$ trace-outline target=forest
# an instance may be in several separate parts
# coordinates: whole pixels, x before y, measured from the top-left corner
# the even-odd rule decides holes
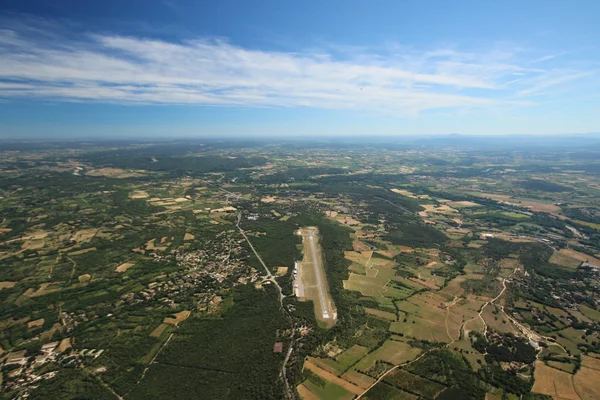
[[[251,399],[282,398],[282,384],[278,377],[283,354],[273,353],[273,344],[284,339],[276,337],[276,332],[286,326],[285,316],[279,306],[273,291],[259,291],[249,286],[238,286],[232,291],[233,305],[218,318],[193,318],[183,324],[174,334],[172,341],[160,354],[156,364],[151,365],[147,377],[131,392],[129,399],[168,398],[171,392],[170,385],[178,386],[178,398],[187,399],[197,399],[198,393],[202,393],[209,398],[222,398],[226,396],[233,399],[244,398]],[[167,377],[168,385],[161,379],[157,377]]]

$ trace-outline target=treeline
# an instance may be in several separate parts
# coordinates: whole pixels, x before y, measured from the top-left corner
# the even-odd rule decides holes
[[[508,392],[520,395],[524,395],[529,394],[533,385],[533,380],[527,381],[519,377],[515,371],[511,370],[504,370],[501,365],[495,362],[489,362],[493,360],[486,356],[487,367],[479,370],[483,380],[496,387],[499,387]]]
[[[552,192],[561,192],[568,191],[572,190],[572,188],[549,181],[545,180],[537,179],[526,179],[528,180],[518,181],[518,185],[527,190],[535,191]]]
[[[319,180],[319,185],[312,185],[298,186],[297,188],[310,193],[323,192],[329,195],[350,196],[359,200],[364,200],[367,204],[366,211],[375,214],[383,212],[399,214],[403,212],[415,213],[423,210],[417,200],[397,194],[382,188],[369,187],[359,182],[353,182],[351,179],[353,176],[348,176],[349,181],[343,182],[335,182],[339,179],[346,177],[337,176],[324,178]],[[333,179],[329,183],[327,179]]]
[[[467,360],[447,349],[443,349],[431,352],[412,364],[407,369],[411,372],[417,375],[448,386],[437,398],[444,400],[462,399],[467,400],[481,400],[485,399],[487,389],[485,384],[481,381],[479,376],[473,371]]]
[[[297,246],[301,243],[301,236],[293,234],[297,228],[293,222],[289,221],[280,221],[273,219],[268,219],[263,216],[258,220],[244,220],[241,225],[244,230],[259,233],[257,236],[251,236],[250,240],[258,253],[269,268],[274,268],[280,266],[292,267],[296,261],[301,260],[301,253]],[[259,264],[257,259],[251,264],[261,272],[263,267]],[[250,253],[251,260],[254,258],[254,254]],[[266,233],[266,235],[259,234]]]
[[[379,224],[381,219],[385,220],[388,233],[384,238],[392,243],[418,247],[431,247],[444,244],[448,240],[444,233],[423,223],[421,219],[413,214],[423,210],[417,200],[394,193],[387,189],[369,187],[361,184],[347,183],[334,183],[327,185],[305,185],[297,188],[310,193],[324,192],[330,195],[350,196],[357,201],[362,201],[367,204],[362,210],[363,214],[359,215],[360,220],[366,223]]]
[[[519,223],[530,222],[532,217],[525,215],[514,216],[501,211],[493,211],[488,211],[484,213],[477,213],[469,215],[471,218],[496,224],[501,227],[511,226]]]
[[[291,167],[285,171],[260,177],[260,183],[283,183],[293,181],[305,181],[318,175],[329,174],[345,174],[348,172],[346,169],[330,167]]]
[[[266,164],[268,160],[263,157],[223,157],[215,155],[187,155],[187,151],[175,152],[166,152],[162,149],[141,149],[97,152],[84,155],[79,160],[95,165],[107,166],[128,169],[142,169],[152,171],[164,171],[174,173],[201,173],[233,171],[242,168],[249,168]]]
[[[545,244],[539,243],[524,243],[520,250],[519,260],[524,266],[526,270],[534,271],[536,273],[547,278],[564,280],[573,279],[580,275],[579,271],[574,271],[549,262],[549,260],[553,253],[553,249]]]
[[[257,204],[250,201],[242,201],[237,204],[244,212],[240,226],[248,235],[254,247],[269,268],[274,268],[280,266],[285,266],[292,267],[296,261],[301,260],[301,252],[298,247],[301,243],[301,237],[294,232],[298,229],[298,223],[292,219],[281,221],[271,212],[273,210],[285,216],[286,210],[280,208],[276,205],[269,205]],[[253,252],[248,247],[249,260],[252,266],[262,272],[263,267],[256,258]],[[248,214],[254,214],[258,215],[258,219],[247,219]]]
[[[326,185],[337,183],[361,183],[375,185],[407,184],[411,182],[406,175],[400,174],[387,174],[368,173],[350,174],[330,176],[319,178],[319,183]],[[343,171],[347,173],[344,169]]]
[[[389,227],[389,233],[382,238],[394,244],[404,245],[414,247],[422,247],[422,248],[438,246],[447,242],[448,240],[444,233],[428,225],[422,223],[410,221],[413,223],[399,224],[395,224]]]
[[[515,336],[511,334],[501,334],[497,333],[490,335],[490,339],[486,339],[482,334],[476,332],[472,332],[472,346],[481,353],[489,355],[490,358],[497,362],[511,362],[515,361],[521,363],[531,364],[536,360],[537,352],[535,348],[529,344],[527,339]]]
[[[419,247],[430,247],[443,244],[447,241],[447,237],[440,231],[425,224],[414,214],[423,210],[417,200],[394,193],[387,189],[374,188],[358,184],[332,184],[311,189],[315,191],[323,191],[329,194],[350,195],[358,201],[363,201],[367,203],[364,209],[365,215],[361,216],[361,221],[378,225],[381,219],[385,220],[387,234],[384,239],[396,244]]]
[[[574,219],[588,222],[593,223],[600,224],[600,210],[595,208],[584,208],[566,207],[561,208],[563,213],[570,218]]]
[[[512,253],[518,253],[520,263],[528,270],[548,278],[559,279],[569,279],[574,278],[578,275],[577,271],[566,269],[558,265],[550,263],[549,259],[552,255],[554,251],[551,247],[543,243],[531,242],[522,243],[510,242],[499,239],[491,238],[482,248],[485,256],[497,260],[508,257]]]

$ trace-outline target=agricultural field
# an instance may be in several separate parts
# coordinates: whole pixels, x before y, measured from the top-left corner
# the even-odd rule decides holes
[[[533,392],[548,395],[554,398],[561,398],[575,400],[580,399],[579,395],[577,394],[573,384],[573,376],[570,374],[560,370],[546,366],[544,364],[537,362],[535,368],[535,383],[532,389]]]

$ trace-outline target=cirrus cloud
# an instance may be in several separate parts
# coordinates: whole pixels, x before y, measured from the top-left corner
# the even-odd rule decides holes
[[[355,49],[345,52],[320,50],[289,52],[242,48],[222,39],[201,38],[179,42],[106,34],[62,35],[31,30],[22,27],[0,30],[0,98],[38,98],[58,101],[105,102],[128,104],[189,104],[223,106],[268,107],[311,107],[331,109],[350,109],[401,114],[412,114],[435,109],[514,106],[530,104],[539,96],[548,96],[548,91],[560,85],[591,77],[595,71],[568,68],[554,63],[553,68],[543,68],[543,61],[556,59],[553,55],[532,54],[529,60],[519,51],[462,51],[447,48],[419,51],[395,48],[377,52],[366,49]]]

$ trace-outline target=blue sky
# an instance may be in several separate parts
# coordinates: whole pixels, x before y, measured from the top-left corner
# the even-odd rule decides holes
[[[596,19],[600,12],[600,1],[560,1],[451,1],[267,1],[109,0],[100,2],[56,0],[48,1],[4,0],[0,6],[0,138],[86,138],[231,136],[249,136],[441,134],[455,132],[469,134],[550,134],[600,131],[600,27]]]

